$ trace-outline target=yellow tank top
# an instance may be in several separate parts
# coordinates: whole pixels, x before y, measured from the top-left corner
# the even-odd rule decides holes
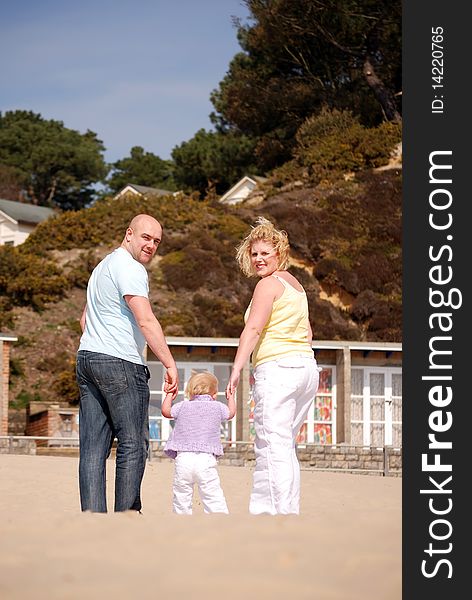
[[[299,291],[279,276],[272,275],[282,283],[285,288],[280,298],[274,301],[270,316],[260,336],[257,344],[252,354],[252,363],[254,367],[265,362],[291,354],[305,354],[313,356],[313,352],[308,341],[308,304],[305,291]],[[252,301],[245,312],[245,323],[248,318]]]

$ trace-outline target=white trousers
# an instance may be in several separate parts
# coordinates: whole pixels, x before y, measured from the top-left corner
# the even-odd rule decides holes
[[[254,402],[255,450],[256,463],[253,475],[253,489],[250,497],[249,512],[253,514],[299,514],[300,496],[300,468],[296,454],[295,441],[317,392],[319,381],[319,370],[315,359],[310,356],[294,355],[264,363],[255,368]]]
[[[228,510],[217,470],[217,460],[213,454],[202,452],[178,452],[175,459],[173,489],[173,512],[179,514],[192,514],[194,485],[197,484],[201,501],[203,505],[205,513],[223,513],[228,514]]]

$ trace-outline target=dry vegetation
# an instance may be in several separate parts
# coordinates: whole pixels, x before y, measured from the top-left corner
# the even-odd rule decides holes
[[[238,337],[243,325],[242,317],[256,280],[248,280],[235,268],[234,249],[257,215],[263,214],[288,232],[293,250],[292,272],[302,281],[308,295],[315,340],[332,339],[401,341],[401,169],[363,170],[348,178],[342,176],[334,182],[322,182],[285,191],[269,185],[265,192],[265,199],[254,207],[250,201],[234,207],[222,206],[214,201],[200,201],[192,197],[104,200],[89,209],[61,215],[40,225],[21,247],[2,250],[0,273],[0,328],[19,336],[19,342],[13,346],[11,396],[12,406],[22,407],[35,400],[77,402],[77,393],[74,377],[74,360],[79,338],[78,322],[85,299],[86,284],[92,268],[106,253],[119,244],[126,225],[134,214],[148,211],[164,223],[164,240],[150,271],[151,301],[167,335]]]

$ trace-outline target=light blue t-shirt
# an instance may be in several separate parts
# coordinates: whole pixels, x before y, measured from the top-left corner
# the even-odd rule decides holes
[[[144,266],[133,258],[131,254],[123,248],[119,247],[105,257],[94,269],[89,280],[87,290],[87,305],[85,329],[81,337],[79,349],[101,353],[120,358],[134,363],[145,364],[144,353],[146,342],[132,312],[124,299],[124,295],[134,295],[149,298],[148,274]]]

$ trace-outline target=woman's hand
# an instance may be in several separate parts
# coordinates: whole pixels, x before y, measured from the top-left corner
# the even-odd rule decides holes
[[[232,400],[233,399],[239,382],[240,376],[240,372],[238,371],[233,370],[230,377],[228,384],[226,388],[226,396],[228,400]]]

